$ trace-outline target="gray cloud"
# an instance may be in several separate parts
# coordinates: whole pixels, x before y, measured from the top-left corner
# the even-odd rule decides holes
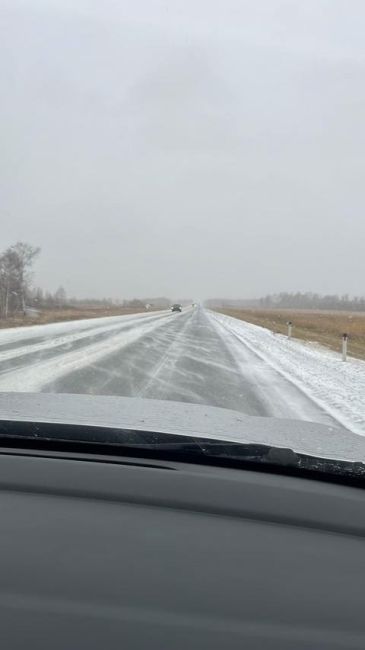
[[[137,295],[206,296],[253,296],[272,291],[293,290],[363,293],[365,232],[363,170],[365,88],[363,82],[365,59],[363,40],[365,8],[362,2],[273,0],[255,3],[239,1],[161,2],[115,2],[15,1],[2,3],[0,75],[1,182],[0,199],[3,247],[21,238],[43,247],[35,280],[50,290],[63,283],[70,294],[127,297]]]

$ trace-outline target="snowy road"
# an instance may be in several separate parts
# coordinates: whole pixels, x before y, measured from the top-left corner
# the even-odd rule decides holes
[[[326,403],[314,399],[286,374],[268,362],[243,335],[239,337],[229,320],[199,308],[184,310],[182,314],[168,312],[78,321],[0,331],[0,391],[25,391],[58,392],[134,396],[190,402],[229,408],[253,415],[302,419],[331,424],[338,424],[335,410],[326,408]],[[239,327],[247,325],[236,321]]]

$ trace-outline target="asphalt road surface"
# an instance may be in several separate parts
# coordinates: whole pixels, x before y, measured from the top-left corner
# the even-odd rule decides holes
[[[189,308],[180,313],[162,312],[125,317],[118,317],[39,326],[0,333],[0,390],[117,395],[181,401],[230,408],[252,415],[296,418],[334,424],[334,420],[287,379],[271,368],[250,349],[242,343],[237,357],[237,340],[233,346],[232,335],[228,331],[223,334],[203,308]]]

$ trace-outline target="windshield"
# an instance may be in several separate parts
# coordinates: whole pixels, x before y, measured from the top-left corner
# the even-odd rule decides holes
[[[363,83],[365,5],[354,1],[212,0],[136,0],[132,2],[81,0],[3,0],[1,7],[1,120],[0,387],[2,393],[35,393],[125,397],[146,399],[223,408],[266,419],[266,443],[278,444],[276,419],[307,421],[330,427],[336,442],[329,448],[320,430],[312,435],[314,454],[352,447],[356,459],[356,438],[365,435],[365,295],[363,154],[365,87]],[[286,446],[290,447],[290,435],[285,427]]]

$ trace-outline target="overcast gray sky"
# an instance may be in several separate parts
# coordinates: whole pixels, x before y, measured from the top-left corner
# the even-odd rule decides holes
[[[365,190],[364,167],[365,123],[365,2],[356,0],[1,0],[0,55],[0,172],[1,249],[21,239],[42,247],[34,281],[52,291],[62,284],[70,295],[125,297],[163,295],[174,297],[255,297],[269,292],[299,290],[364,294],[365,258]]]

